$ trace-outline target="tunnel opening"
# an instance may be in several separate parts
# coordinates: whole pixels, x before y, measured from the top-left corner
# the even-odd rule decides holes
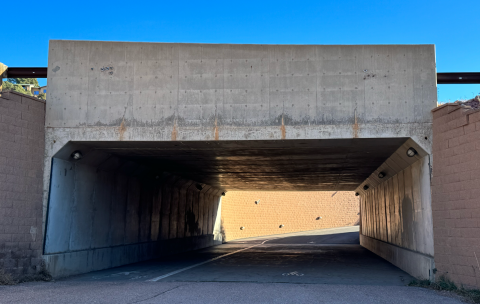
[[[393,185],[394,177],[402,173],[416,163],[424,164],[428,154],[410,138],[373,138],[363,139],[241,141],[105,142],[69,142],[53,156],[45,233],[44,256],[50,271],[58,277],[116,267],[218,245],[228,240],[225,234],[226,223],[222,222],[222,197],[254,191],[264,193],[300,192],[307,193],[319,192],[339,197],[346,194],[352,202],[359,199],[358,223],[362,246],[387,259],[383,254],[394,256],[393,250],[399,247],[411,250],[413,230],[423,229],[422,224],[410,217],[412,224],[397,227],[403,237],[391,238],[393,218],[387,217],[386,209],[380,207],[380,200],[385,204],[388,183],[384,183],[379,173],[385,174]],[[281,222],[275,223],[280,235],[292,231],[289,224]],[[409,158],[404,152],[413,146],[419,154]],[[252,231],[249,226],[233,223],[240,232]],[[312,221],[316,224],[323,222],[319,213]],[[407,209],[419,214],[412,201]],[[352,225],[350,220],[335,227]],[[227,223],[239,218],[238,212]],[[240,234],[230,240],[240,239]],[[326,227],[312,225],[316,229]]]

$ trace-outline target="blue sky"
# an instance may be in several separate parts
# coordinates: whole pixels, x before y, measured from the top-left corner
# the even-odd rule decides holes
[[[436,44],[437,72],[480,72],[480,0],[434,1],[415,0],[391,1],[370,0],[366,1],[339,0],[317,1],[157,1],[119,1],[51,1],[39,2],[22,1],[21,5],[12,1],[2,3],[2,12],[12,12],[5,15],[0,54],[0,61],[9,66],[47,66],[48,39],[165,42],[244,43],[273,44]],[[438,98],[441,102],[471,98],[480,92],[480,85],[438,85]],[[21,10],[22,20],[16,13]],[[21,26],[23,21],[29,26]]]

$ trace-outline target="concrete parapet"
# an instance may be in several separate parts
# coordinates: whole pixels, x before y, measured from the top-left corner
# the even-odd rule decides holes
[[[388,243],[360,234],[360,245],[364,247],[413,276],[420,279],[434,280],[434,275],[433,271],[435,267],[434,258],[417,252],[413,251]]]

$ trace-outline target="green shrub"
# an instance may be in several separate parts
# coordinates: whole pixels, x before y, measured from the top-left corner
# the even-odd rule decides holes
[[[414,280],[409,283],[408,286],[412,286],[433,289],[433,290],[454,292],[455,293],[466,298],[475,303],[480,303],[480,290],[476,289],[466,289],[462,287],[461,288],[457,287],[455,283],[449,280],[449,279],[442,275],[436,282],[431,282],[428,280]]]

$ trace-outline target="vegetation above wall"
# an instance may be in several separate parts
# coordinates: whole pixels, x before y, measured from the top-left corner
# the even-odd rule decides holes
[[[30,90],[26,90],[20,85],[23,84],[31,84],[36,88],[40,87],[40,86],[37,79],[35,78],[8,78],[7,81],[3,82],[2,89],[2,91],[13,91],[21,93],[26,95],[33,96],[33,95]],[[44,100],[46,99],[46,94],[44,93],[40,93],[37,97]]]

